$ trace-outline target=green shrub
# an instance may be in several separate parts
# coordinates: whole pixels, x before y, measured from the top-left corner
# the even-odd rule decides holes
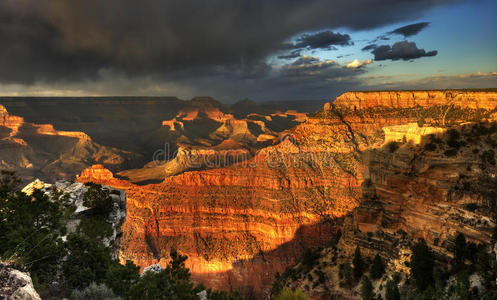
[[[385,271],[385,267],[382,258],[377,254],[376,254],[373,260],[372,266],[371,269],[371,277],[376,280],[376,279],[380,279],[383,275]]]
[[[461,135],[459,131],[455,129],[451,129],[447,131],[448,137],[449,135],[449,140],[457,140],[459,139]]]
[[[451,148],[451,149],[446,150],[444,153],[445,156],[450,157],[456,156],[458,152],[458,149]]]
[[[339,267],[339,278],[341,279],[340,286],[350,288],[352,287],[354,283],[353,276],[353,272],[351,266],[348,264],[340,264]]]
[[[374,298],[374,296],[373,287],[371,282],[367,276],[364,276],[361,286],[361,296],[362,300],[373,300]]]
[[[454,255],[454,262],[457,266],[463,264],[466,257],[466,240],[463,234],[459,233],[456,237],[455,239],[455,243],[453,251]]]
[[[465,205],[465,208],[466,210],[474,212],[478,207],[479,206],[475,203],[469,203]]]
[[[431,142],[427,144],[424,147],[425,150],[428,151],[435,151],[437,149],[437,145],[435,143]]]
[[[92,299],[99,300],[117,300],[121,298],[114,295],[113,291],[109,288],[103,284],[98,285],[95,283],[93,283],[84,289],[80,291],[76,290],[71,293],[71,299],[76,300],[88,300]]]
[[[307,266],[307,267],[311,267],[315,265],[319,256],[319,254],[311,249],[306,249],[303,255],[302,260],[303,264]]]
[[[128,260],[125,265],[122,265],[117,261],[112,262],[107,270],[105,277],[105,281],[106,285],[110,287],[116,294],[123,297],[127,297],[130,289],[132,285],[136,283],[140,278],[140,268],[133,263],[133,262]]]
[[[364,262],[363,262],[359,246],[357,246],[355,250],[353,261],[354,271],[354,278],[358,281],[361,277],[363,273],[364,269]]]
[[[385,299],[388,300],[400,300],[400,294],[399,292],[397,283],[391,280],[392,281],[388,281],[386,286]]]
[[[19,181],[13,172],[1,171],[0,176],[0,258],[7,260],[15,258],[16,268],[30,272],[36,288],[41,288],[55,279],[58,266],[64,254],[63,247],[63,241],[59,238],[67,231],[62,219],[62,210],[59,202],[53,201],[41,191],[36,190],[29,196],[17,191]]]
[[[411,268],[411,274],[415,280],[418,290],[423,291],[427,288],[432,285],[434,281],[433,270],[434,262],[434,258],[431,250],[423,239],[420,239],[412,248],[412,253],[410,266]]]
[[[111,262],[110,250],[100,242],[89,238],[83,235],[73,233],[67,236],[66,249],[68,254],[62,265],[62,269],[64,274],[66,283],[70,288],[77,289],[82,289],[87,287],[93,282],[102,283],[105,277],[108,268]]]
[[[393,153],[397,151],[399,147],[399,143],[397,142],[391,142],[387,144],[387,148],[390,153]]]
[[[490,149],[491,150],[484,151],[481,156],[481,161],[482,159],[483,163],[488,163],[492,165],[496,165],[495,154],[494,150]]]
[[[76,230],[77,232],[86,236],[93,240],[102,240],[111,236],[112,236],[113,232],[112,226],[106,219],[99,215],[90,215],[86,216],[83,216],[80,221]]]
[[[167,267],[160,272],[159,273],[149,272],[144,273],[139,281],[131,287],[129,294],[131,299],[148,299],[197,300],[198,298],[197,293],[203,290],[203,287],[194,285],[190,280],[190,274],[184,263],[188,257],[179,254],[174,249],[170,253],[171,260]]]
[[[291,290],[287,288],[284,288],[282,292],[278,295],[273,298],[273,300],[309,300],[309,299],[302,291],[298,289],[294,291]]]
[[[93,213],[99,215],[105,216],[105,217],[109,215],[113,208],[113,201],[108,190],[103,189],[101,185],[92,183],[88,183],[89,189],[85,193],[83,197],[83,205],[91,209],[92,209]]]

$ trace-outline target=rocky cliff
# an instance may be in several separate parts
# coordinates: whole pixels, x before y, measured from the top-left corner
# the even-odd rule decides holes
[[[495,151],[497,147],[496,98],[495,93],[429,92],[399,92],[347,93],[335,100],[334,105],[326,105],[324,111],[316,115],[324,116],[331,115],[340,107],[344,115],[353,115],[363,120],[381,112],[382,116],[377,116],[379,122],[393,114],[401,120],[398,125],[386,124],[352,131],[358,135],[365,130],[373,134],[378,130],[384,133],[384,143],[380,146],[369,147],[362,151],[363,178],[360,203],[345,219],[341,227],[342,237],[336,246],[326,247],[317,254],[315,265],[307,266],[301,263],[286,272],[285,284],[295,288],[301,288],[314,299],[360,299],[360,284],[351,288],[344,283],[342,266],[350,264],[357,245],[369,263],[377,253],[387,264],[387,275],[373,284],[375,293],[385,298],[385,289],[381,289],[394,275],[401,278],[401,285],[409,274],[410,248],[417,238],[424,238],[435,254],[437,263],[446,264],[452,259],[455,238],[461,232],[469,242],[481,245],[493,255],[492,233],[495,229],[497,184],[496,178],[497,174]],[[478,287],[481,293],[485,293],[476,275],[469,285]],[[445,114],[445,127],[440,121]],[[392,100],[404,97],[402,101]],[[425,95],[435,95],[439,98]]]
[[[32,279],[29,274],[22,272],[11,267],[7,263],[0,262],[0,298],[12,300],[16,299],[31,300],[41,300],[41,298],[34,288]]]
[[[452,90],[429,90],[423,91],[389,91],[367,92],[348,92],[336,98],[334,105],[343,105],[357,109],[362,109],[383,106],[393,108],[407,108],[419,106],[422,107],[430,107],[440,105],[454,105],[464,108],[493,110],[497,104],[497,91],[491,91]]]
[[[113,171],[122,172],[118,175],[140,184],[161,181],[167,176],[189,170],[180,163],[165,167],[165,162],[175,157],[176,150],[185,149],[200,152],[228,143],[231,150],[249,152],[248,158],[252,157],[255,151],[271,144],[281,131],[291,128],[305,120],[307,113],[302,111],[306,106],[301,104],[299,110],[286,111],[277,105],[260,103],[247,100],[228,106],[208,97],[197,97],[187,101],[171,97],[83,97],[79,98],[49,97],[0,97],[0,167],[16,170],[26,183],[37,178],[49,181],[72,178],[83,169],[96,163],[101,163]],[[209,169],[211,164],[207,163],[193,169]]]
[[[128,161],[136,159],[137,155],[111,147],[106,147],[96,143],[84,132],[74,131],[58,131],[50,124],[39,124],[26,122],[22,117],[10,115],[4,106],[0,106],[0,168],[17,171],[24,181],[30,181],[37,177],[53,180],[63,178],[71,178],[89,165],[97,163],[102,163],[113,169],[126,167]]]
[[[128,217],[123,229],[121,260],[130,259],[142,267],[158,262],[166,264],[169,251],[172,247],[189,256],[187,264],[196,280],[203,281],[211,287],[225,290],[236,289],[242,291],[245,295],[260,298],[267,293],[276,272],[281,272],[299,258],[306,249],[325,245],[334,238],[338,221],[358,205],[362,172],[358,163],[359,157],[355,151],[356,144],[350,142],[348,126],[338,118],[298,126],[293,132],[281,137],[282,142],[258,152],[253,158],[227,167],[201,171],[192,171],[169,177],[159,184],[139,186],[109,176],[104,180],[91,174],[106,172],[94,168],[84,172],[77,180],[85,182],[92,181],[127,189]],[[372,137],[364,137],[356,143],[361,149],[366,143],[382,142]]]
[[[400,254],[390,250],[396,233],[400,228],[413,237],[423,236],[434,245],[452,239],[456,229],[462,226],[470,238],[476,241],[488,240],[488,232],[494,225],[488,217],[477,216],[463,209],[465,204],[476,202],[475,193],[458,193],[453,189],[467,180],[470,187],[477,178],[494,178],[476,168],[476,158],[491,160],[490,148],[482,148],[483,153],[466,156],[474,152],[469,147],[473,142],[450,138],[449,127],[460,132],[476,130],[480,127],[462,127],[467,122],[485,124],[495,117],[495,94],[490,92],[432,91],[426,92],[392,92],[346,93],[301,124],[279,136],[280,143],[263,149],[252,158],[227,167],[187,172],[166,178],[162,183],[139,186],[117,178],[100,167],[87,170],[77,179],[83,182],[92,181],[126,189],[128,217],[123,227],[121,260],[131,259],[142,267],[158,262],[165,265],[169,249],[174,248],[189,256],[187,263],[195,279],[217,289],[237,289],[250,297],[261,298],[268,293],[274,275],[297,261],[306,248],[323,247],[335,239],[334,234],[339,227],[344,231],[343,249],[345,255],[358,242],[373,253],[384,250],[385,256],[400,260]],[[492,182],[483,181],[482,190],[493,195]],[[461,180],[461,170],[471,169]],[[443,147],[438,140],[446,141]],[[490,166],[485,172],[493,172]]]

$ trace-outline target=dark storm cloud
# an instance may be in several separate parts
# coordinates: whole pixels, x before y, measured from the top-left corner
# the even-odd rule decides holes
[[[366,46],[361,49],[363,51],[370,51],[376,49],[378,46],[375,44],[370,44]]]
[[[424,49],[419,49],[415,43],[406,41],[396,42],[393,46],[386,45],[378,46],[370,53],[374,54],[374,60],[378,61],[387,60],[408,60],[417,59],[423,57],[436,56],[438,52],[435,50],[426,52]]]
[[[287,54],[277,56],[277,58],[282,59],[292,59],[300,57],[301,53],[301,51],[299,50],[295,50]]]
[[[335,33],[331,31],[324,31],[313,34],[305,34],[299,37],[295,45],[295,48],[321,49],[329,49],[334,46],[346,46],[354,44],[348,34]]]
[[[417,34],[425,28],[431,23],[428,22],[419,22],[421,23],[417,23],[404,26],[396,29],[388,33],[391,34],[395,34],[402,35],[405,37],[409,37]]]
[[[31,84],[35,82],[74,82],[99,79],[103,72],[113,71],[130,76],[165,76],[179,70],[192,74],[231,69],[250,71],[252,65],[259,64],[269,55],[280,49],[283,42],[298,33],[326,28],[346,27],[352,30],[369,29],[410,18],[417,17],[424,11],[442,3],[448,3],[456,0],[370,0],[342,0],[338,1],[320,0],[297,1],[293,0],[187,0],[183,1],[171,0],[111,0],[101,1],[93,0],[77,1],[55,0],[48,1],[28,0],[2,0],[0,4],[0,82]],[[309,47],[321,47],[332,42],[330,34],[324,34],[325,40],[309,35],[297,42]],[[344,40],[338,43],[349,43]]]

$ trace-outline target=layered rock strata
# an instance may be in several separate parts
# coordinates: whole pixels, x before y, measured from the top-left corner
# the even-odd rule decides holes
[[[118,168],[126,166],[128,161],[136,159],[137,155],[113,148],[103,146],[94,142],[86,133],[77,131],[58,131],[50,124],[38,124],[26,122],[22,117],[10,115],[4,106],[0,105],[0,169],[15,170],[22,179],[27,182],[38,177],[48,180],[54,180],[62,178],[72,178],[87,166],[97,163],[102,163],[111,168]]]
[[[356,120],[364,120],[376,115],[381,125],[355,130],[351,124],[353,135],[361,135],[365,130],[372,134],[383,132],[384,136],[383,144],[362,150],[363,178],[360,203],[344,220],[341,227],[342,234],[339,244],[323,249],[313,266],[297,265],[287,274],[294,274],[285,278],[285,285],[303,290],[314,299],[359,299],[360,285],[349,288],[345,286],[341,268],[345,265],[350,265],[355,250],[358,245],[364,259],[370,262],[377,253],[387,265],[387,275],[373,283],[375,294],[385,296],[385,289],[380,288],[398,272],[403,284],[410,271],[411,246],[419,238],[423,238],[434,252],[437,265],[446,264],[452,259],[455,238],[461,232],[469,242],[485,245],[488,252],[492,253],[495,246],[491,242],[496,220],[497,172],[495,150],[497,146],[496,100],[494,92],[465,93],[421,92],[374,92],[370,93],[347,93],[335,100],[334,105],[329,104],[317,115],[324,117],[331,115],[340,107],[343,115],[355,116]],[[380,114],[386,119],[396,114],[401,122],[396,125],[381,120]],[[420,95],[434,95],[428,102],[420,103]],[[439,115],[446,116],[445,127],[440,122]],[[392,100],[405,97],[402,101]]]
[[[457,171],[466,164],[455,157],[446,159],[436,156],[421,162],[417,160],[426,145],[431,145],[433,137],[440,139],[449,126],[477,119],[483,122],[493,117],[494,94],[490,92],[473,93],[466,97],[463,92],[425,92],[426,100],[419,100],[418,92],[346,93],[301,124],[280,136],[281,143],[263,149],[252,158],[229,167],[187,172],[166,178],[162,183],[138,186],[117,178],[101,167],[94,167],[84,172],[77,180],[84,182],[92,181],[127,190],[128,217],[123,227],[121,260],[130,259],[142,267],[158,262],[163,265],[167,262],[169,249],[174,248],[190,257],[186,262],[195,279],[217,289],[238,289],[249,297],[262,298],[266,295],[276,272],[281,272],[297,260],[306,248],[325,246],[332,240],[342,218],[354,212],[355,218],[346,222],[343,229],[352,234],[349,240],[361,240],[352,233],[360,231],[381,232],[378,228],[391,228],[392,235],[401,228],[414,236],[423,236],[434,244],[436,238],[451,238],[455,227],[463,224],[460,213],[448,218],[451,213],[457,210],[448,191]],[[477,240],[487,238],[486,230],[466,229],[471,239]],[[373,201],[376,197],[383,199],[379,206]],[[452,226],[435,221],[440,217]],[[416,151],[401,150],[416,146]],[[493,224],[487,221],[486,227],[490,228]],[[391,158],[393,152],[400,157]],[[383,250],[393,246],[383,245]],[[410,175],[423,174],[414,178]],[[444,214],[437,217],[437,211]],[[434,135],[426,138],[426,133]]]

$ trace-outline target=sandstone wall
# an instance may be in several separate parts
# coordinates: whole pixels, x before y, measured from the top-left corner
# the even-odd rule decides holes
[[[411,134],[414,141],[421,138],[422,134],[440,131],[420,129],[410,132],[409,124],[418,121],[413,116],[400,114],[404,108],[418,105],[425,106],[453,103],[473,107],[494,108],[495,94],[438,92],[347,93],[337,99],[334,104],[281,136],[281,143],[263,149],[249,160],[224,168],[187,172],[166,178],[162,183],[139,186],[114,178],[100,167],[84,173],[78,180],[102,183],[127,190],[128,216],[123,228],[121,260],[130,259],[142,267],[158,262],[166,265],[171,247],[188,256],[187,264],[195,279],[217,289],[242,291],[246,296],[261,299],[267,295],[276,272],[281,272],[300,258],[305,248],[325,246],[332,240],[338,227],[348,225],[351,244],[359,240],[367,250],[368,240],[355,236],[354,231],[377,232],[380,228],[386,232],[378,246],[386,252],[395,247],[392,236],[401,228],[413,236],[423,236],[431,243],[452,236],[456,227],[473,222],[471,215],[462,214],[452,201],[454,197],[450,190],[458,172],[467,166],[467,161],[458,158],[444,159],[430,156],[418,161],[419,153],[400,149],[395,155],[384,149],[385,137],[397,139],[399,134]],[[472,225],[464,229],[470,238],[475,240],[487,238],[487,231]],[[342,103],[357,110],[345,113],[336,108]],[[341,219],[351,214],[357,217],[345,225],[341,225]],[[375,106],[388,108],[371,111],[363,109]],[[416,180],[409,176],[420,173]],[[372,254],[377,250],[370,244]]]
[[[382,106],[397,108],[414,107],[418,105],[422,107],[453,104],[465,108],[473,108],[494,109],[497,104],[497,92],[493,91],[482,91],[476,92],[460,90],[445,90],[435,91],[397,91],[347,92],[336,98],[333,104],[347,106],[353,108],[359,109]]]

